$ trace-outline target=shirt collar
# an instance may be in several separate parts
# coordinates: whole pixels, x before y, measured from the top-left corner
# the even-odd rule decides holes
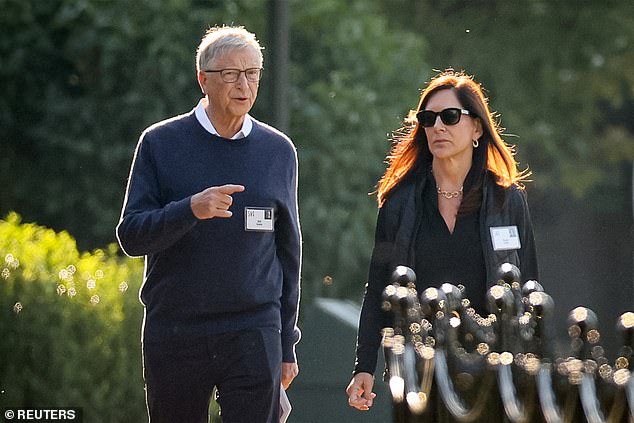
[[[195,115],[200,124],[204,127],[203,128],[213,135],[220,136],[215,128],[211,122],[205,110],[206,99],[202,98],[198,103],[195,109]],[[240,130],[233,136],[230,138],[233,140],[247,137],[250,133],[252,129],[253,125],[252,119],[249,114],[246,114],[244,118],[242,126]]]

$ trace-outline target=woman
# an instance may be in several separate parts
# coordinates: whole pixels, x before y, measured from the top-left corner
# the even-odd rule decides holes
[[[501,130],[494,119],[480,85],[465,73],[448,70],[434,77],[422,94],[416,111],[411,111],[403,130],[396,135],[394,146],[388,158],[389,167],[379,182],[377,191],[379,208],[374,246],[360,320],[354,376],[346,390],[350,405],[360,410],[370,409],[375,395],[372,391],[382,328],[390,325],[389,315],[380,309],[382,292],[396,266],[407,265],[416,271],[418,292],[430,286],[439,287],[444,281],[463,285],[472,307],[483,314],[486,289],[496,282],[495,272],[501,263],[510,262],[521,270],[523,280],[539,279],[531,221],[522,182],[528,175],[528,171],[520,172],[512,149],[501,139]]]

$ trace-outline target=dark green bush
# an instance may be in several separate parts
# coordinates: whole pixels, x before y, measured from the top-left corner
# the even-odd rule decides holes
[[[143,308],[138,299],[138,291],[142,278],[143,264],[141,260],[124,258],[117,254],[117,246],[113,244],[106,249],[80,253],[73,238],[66,232],[57,233],[41,226],[21,223],[19,215],[12,213],[0,222],[0,407],[82,407],[85,422],[136,422],[146,420],[141,360],[140,337]]]

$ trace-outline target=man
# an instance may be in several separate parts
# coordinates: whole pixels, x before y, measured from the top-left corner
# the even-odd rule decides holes
[[[217,387],[223,422],[277,422],[279,418],[280,383],[286,390],[298,372],[294,348],[300,337],[297,321],[300,288],[301,240],[297,206],[297,160],[295,148],[287,136],[248,115],[256,99],[263,61],[260,45],[253,34],[240,27],[223,26],[209,29],[197,49],[197,78],[204,97],[191,112],[157,123],[144,131],[136,149],[117,235],[122,249],[130,256],[145,256],[145,276],[140,296],[145,308],[143,339],[144,374],[148,410],[151,422],[206,422],[211,392]]]

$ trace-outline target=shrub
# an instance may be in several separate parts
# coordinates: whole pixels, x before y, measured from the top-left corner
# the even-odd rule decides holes
[[[143,312],[137,293],[142,280],[143,264],[141,260],[121,257],[115,244],[90,252],[79,252],[74,239],[66,232],[58,232],[33,224],[23,224],[18,214],[10,213],[0,224],[0,405],[4,407],[82,407],[85,422],[115,422],[142,421],[146,419],[141,360],[140,335]]]

